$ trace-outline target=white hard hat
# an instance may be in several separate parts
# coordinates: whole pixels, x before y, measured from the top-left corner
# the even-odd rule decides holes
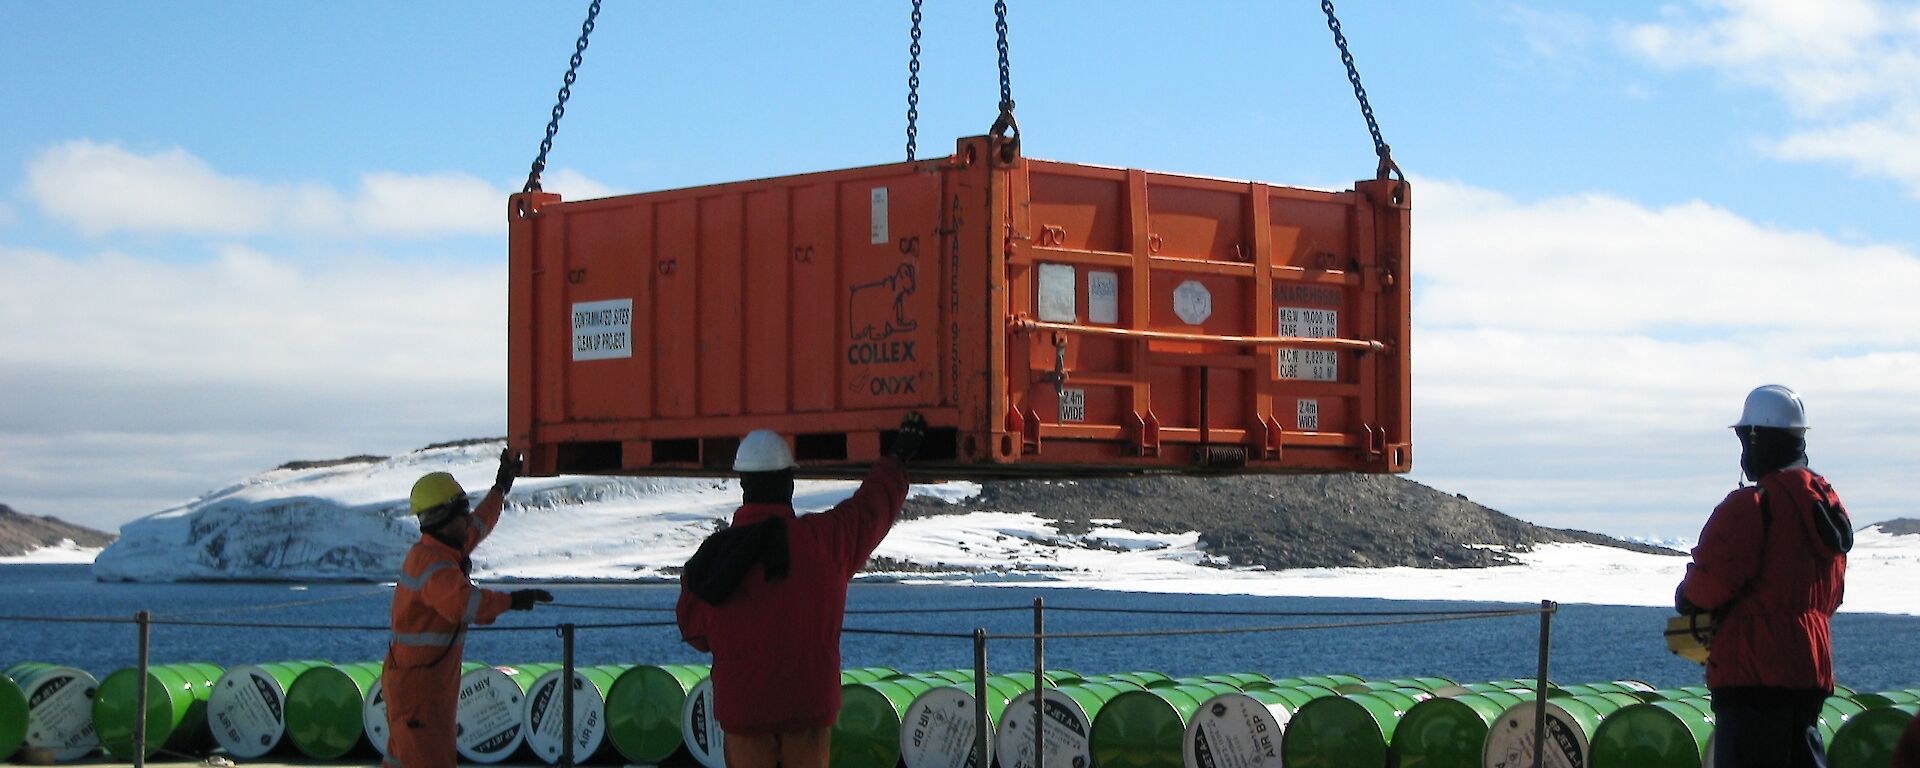
[[[772,430],[760,429],[748,433],[739,445],[733,467],[735,472],[762,472],[788,469],[796,466],[791,450],[785,440]]]
[[[1734,427],[1765,427],[1794,430],[1804,432],[1808,427],[1804,404],[1800,396],[1790,388],[1780,385],[1771,384],[1756,388],[1747,396],[1741,417]]]

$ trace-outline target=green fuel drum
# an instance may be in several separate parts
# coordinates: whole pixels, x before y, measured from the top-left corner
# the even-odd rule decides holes
[[[1618,692],[1597,694],[1550,698],[1546,703],[1544,768],[1584,768],[1591,765],[1591,739],[1604,718],[1617,710],[1640,702],[1635,696]],[[1529,700],[1510,707],[1494,723],[1483,746],[1482,765],[1486,768],[1516,768],[1532,763],[1537,702]]]
[[[223,672],[219,667],[201,662],[150,666],[143,681],[136,668],[124,668],[109,675],[100,685],[98,694],[93,703],[93,721],[102,744],[111,756],[125,760],[136,758],[134,744],[136,729],[144,729],[145,738],[142,758],[149,757],[162,749],[193,754],[205,751],[212,746],[212,738],[207,728],[207,705],[213,686]],[[146,691],[146,709],[142,713],[138,708],[137,695],[143,685]]]
[[[1280,741],[1285,728],[1298,708],[1312,700],[1336,695],[1330,690],[1316,685],[1288,688],[1253,688],[1240,693],[1221,694],[1206,700],[1188,722],[1182,739],[1182,761],[1184,768],[1250,768],[1280,765]]]
[[[1713,718],[1709,701],[1701,698],[1674,698],[1627,706],[1607,715],[1593,735],[1591,749],[1593,764],[1603,766],[1614,765],[1638,768],[1701,768],[1713,727]]]
[[[329,665],[323,660],[306,660],[240,666],[227,670],[216,682],[207,703],[207,723],[214,738],[232,757],[255,758],[268,754],[281,744],[286,732],[288,690],[299,675],[311,669]]]
[[[1353,766],[1385,766],[1388,758],[1388,746],[1401,719],[1421,699],[1397,689],[1350,694],[1314,700],[1304,705],[1295,713],[1282,738],[1282,763],[1291,768],[1349,768]]]
[[[1394,731],[1389,747],[1400,768],[1480,768],[1483,744],[1493,723],[1507,708],[1519,703],[1522,698],[1504,690],[1486,690],[1476,693],[1463,693],[1449,697],[1439,697],[1417,702],[1403,716]]]
[[[336,760],[370,749],[362,713],[382,670],[382,661],[356,663],[313,667],[295,678],[286,695],[287,738],[302,755],[318,760]]]
[[[386,754],[388,746],[388,730],[387,707],[382,680],[376,679],[367,696],[365,705],[362,710],[363,728],[369,743],[382,754]],[[479,662],[471,661],[463,661],[461,667],[463,676],[487,665]]]
[[[556,667],[539,676],[528,690],[524,702],[523,721],[526,731],[526,743],[535,756],[550,764],[557,764],[563,756],[568,736],[565,722],[564,699],[557,694],[564,688],[570,689],[574,710],[572,735],[574,760],[579,763],[592,759],[606,742],[607,725],[606,698],[616,679],[630,669],[632,665],[602,665],[590,667],[576,667],[572,686],[561,686],[564,669]]]
[[[1892,753],[1902,733],[1916,715],[1920,715],[1920,703],[1899,703],[1864,711],[1849,718],[1828,743],[1827,755],[1831,768],[1886,768],[1892,764]]]
[[[28,706],[26,697],[17,684],[8,676],[0,673],[0,761],[10,758],[24,743],[28,726]]]
[[[970,682],[932,688],[916,697],[908,707],[901,723],[899,740],[902,757],[907,768],[964,768],[984,765],[975,752],[979,735],[975,683]],[[1032,689],[1032,673],[1013,675],[991,675],[986,678],[987,754],[993,755],[995,731],[1009,702],[1015,697]]]
[[[1109,768],[1177,768],[1182,765],[1183,743],[1187,725],[1203,703],[1219,695],[1241,692],[1236,686],[1221,683],[1203,682],[1121,693],[1106,704],[1094,720],[1089,742],[1094,764]]]
[[[711,673],[708,665],[643,665],[630,668],[616,678],[606,697],[608,739],[628,762],[640,765],[658,765],[683,748],[681,717],[688,693]]]
[[[1001,768],[1032,768],[1035,762],[1034,702],[1037,697],[1041,703],[1041,729],[1039,733],[1045,766],[1086,766],[1092,759],[1089,741],[1093,723],[1107,703],[1124,692],[1145,690],[1144,686],[1134,680],[1109,678],[1106,682],[1085,682],[1045,690],[1042,697],[1035,690],[1022,693],[1009,702],[996,734],[996,752]]]
[[[24,747],[43,750],[56,762],[67,762],[87,756],[100,747],[91,710],[99,688],[96,679],[87,672],[74,668],[38,663],[20,663],[6,669],[5,674],[17,684],[26,701],[26,711]]]
[[[714,713],[712,680],[709,676],[700,679],[686,695],[681,712],[682,740],[692,758],[705,768],[725,768],[724,749],[724,734]],[[843,681],[847,678],[843,672]]]
[[[469,761],[486,764],[502,762],[512,756],[525,741],[524,702],[527,692],[538,677],[560,666],[555,664],[528,664],[524,665],[483,667],[463,672],[459,682],[456,748],[459,754]]]
[[[953,681],[933,674],[922,676],[900,675],[877,681],[845,684],[841,689],[842,706],[832,730],[830,745],[830,764],[839,768],[893,768],[901,759],[901,731],[907,709],[918,696],[936,687],[951,685]]]

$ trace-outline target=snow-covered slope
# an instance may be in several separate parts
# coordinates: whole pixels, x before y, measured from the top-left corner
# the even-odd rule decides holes
[[[1064,534],[1051,522],[1028,513],[978,512],[902,520],[875,553],[875,564],[892,572],[869,576],[906,582],[1074,587],[1160,592],[1532,602],[1547,598],[1564,603],[1667,605],[1688,560],[1587,544],[1551,544],[1516,553],[1520,566],[1473,569],[1323,568],[1275,572],[1233,567],[1203,550],[1197,533],[1138,533],[1106,520],[1081,536]],[[490,484],[499,443],[422,451],[379,461],[300,470],[273,470],[127,525],[121,539],[95,559],[95,574],[106,580],[390,580],[418,533],[404,502],[412,482],[427,471],[447,470],[475,493]],[[583,477],[525,478],[516,484],[498,530],[475,554],[476,576],[491,579],[666,579],[739,503],[738,486],[729,480]],[[1920,614],[1920,599],[1907,587],[1920,572],[1920,535],[1894,535],[1871,526],[1859,533],[1850,561],[1846,611]],[[800,481],[795,504],[803,513],[822,510],[851,494],[857,482]],[[914,494],[956,501],[980,492],[972,482],[914,486]]]
[[[383,460],[268,471],[123,526],[120,539],[93,560],[96,578],[117,581],[263,580],[390,580],[419,533],[405,501],[413,482],[426,472],[449,471],[476,497],[491,483],[501,444],[483,443],[419,451]],[[661,568],[679,566],[739,503],[738,485],[728,480],[567,476],[522,479],[515,485],[499,527],[475,554],[476,576],[502,578],[627,579],[662,575]],[[858,483],[845,481],[802,481],[797,489],[795,505],[803,510],[822,510],[850,494]],[[970,482],[916,487],[917,494],[958,498],[978,491]]]

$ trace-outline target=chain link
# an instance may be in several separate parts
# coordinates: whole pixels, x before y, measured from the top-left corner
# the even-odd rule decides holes
[[[1360,107],[1380,162],[1378,176],[1385,179],[1390,172],[1396,176],[1400,176],[1400,170],[1391,158],[1390,147],[1384,140],[1345,37],[1331,0],[1321,0],[1321,7],[1327,18],[1327,24],[1332,33],[1348,78]]]
[[[990,135],[1006,138],[998,153],[1004,162],[1013,162],[1019,154],[1020,132],[1014,113],[1015,104],[1011,95],[1008,35],[1008,27],[1006,19],[1007,7],[1005,0],[996,0],[995,5],[1000,94],[999,113],[990,130]]]
[[[912,25],[910,34],[911,40],[908,86],[906,140],[906,156],[908,161],[916,160],[918,101],[918,97],[921,45],[922,0],[913,0],[911,18]]]
[[[531,166],[528,178],[522,192],[534,192],[541,191],[540,177],[546,166],[546,160],[557,132],[559,123],[565,112],[565,106],[571,95],[571,86],[576,82],[577,72],[583,60],[583,54],[589,43],[589,37],[594,29],[597,15],[601,7],[601,0],[592,0],[560,89],[536,157]]]
[[[1003,115],[1011,115],[1015,105],[1011,97],[1008,34],[1008,27],[1006,19],[1007,7],[1005,0],[996,0],[995,4],[997,44],[999,76],[1000,98],[999,108]]]

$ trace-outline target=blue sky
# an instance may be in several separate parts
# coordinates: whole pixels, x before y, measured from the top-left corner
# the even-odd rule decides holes
[[[1387,140],[1415,183],[1416,479],[1537,522],[1630,535],[1690,535],[1735,478],[1734,445],[1724,431],[1747,388],[1774,381],[1802,388],[1814,410],[1813,456],[1865,521],[1919,513],[1896,482],[1920,430],[1920,258],[1920,4],[1874,0],[1679,0],[1675,2],[1344,3],[1340,15]],[[0,41],[8,119],[0,147],[0,503],[107,527],[293,458],[396,452],[438,440],[503,433],[504,195],[523,181],[584,12],[584,3],[355,3],[11,4]],[[547,187],[577,198],[886,162],[902,159],[907,3],[607,3],[552,154]],[[1317,3],[1011,2],[1012,87],[1030,156],[1332,188],[1372,175],[1371,147]],[[926,3],[919,152],[935,157],[991,123],[997,92],[990,3]]]

